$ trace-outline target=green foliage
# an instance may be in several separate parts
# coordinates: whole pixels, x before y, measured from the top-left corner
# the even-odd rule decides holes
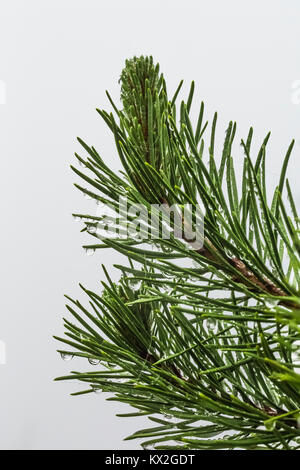
[[[77,184],[79,189],[97,201],[116,207],[120,195],[126,195],[130,203],[173,205],[190,203],[193,208],[200,200],[205,208],[205,235],[203,249],[192,249],[190,242],[173,235],[174,223],[170,223],[171,239],[144,240],[107,237],[99,240],[96,232],[91,230],[102,218],[78,213],[93,241],[86,249],[95,250],[111,248],[126,256],[130,264],[116,266],[121,274],[118,284],[112,282],[107,271],[102,293],[95,293],[81,286],[89,301],[89,308],[68,297],[67,308],[74,320],[65,319],[65,337],[57,339],[67,347],[59,352],[87,358],[100,365],[92,372],[75,372],[55,380],[77,380],[88,387],[73,395],[102,391],[114,393],[109,399],[129,404],[134,410],[123,417],[147,415],[153,426],[135,433],[126,439],[144,438],[144,447],[208,449],[296,449],[300,447],[300,377],[299,373],[300,317],[300,260],[299,219],[286,173],[293,142],[287,150],[278,184],[270,204],[267,200],[265,164],[269,133],[265,138],[256,157],[252,155],[253,129],[241,143],[244,155],[242,184],[236,178],[232,153],[237,124],[229,122],[220,160],[215,154],[216,113],[213,120],[207,148],[203,139],[209,127],[204,118],[204,104],[200,104],[199,117],[194,127],[190,119],[194,90],[193,82],[187,100],[182,101],[176,113],[176,104],[182,81],[172,99],[168,98],[165,80],[150,56],[127,60],[120,80],[123,109],[119,111],[108,94],[114,113],[97,110],[112,132],[124,171],[119,174],[112,172],[95,149],[78,139],[86,153],[86,160],[76,154],[86,171],[71,167],[89,186],[89,190]]]

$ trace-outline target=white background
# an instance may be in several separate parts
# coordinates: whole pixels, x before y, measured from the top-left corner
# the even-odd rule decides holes
[[[72,220],[71,213],[83,210],[93,212],[94,208],[71,185],[76,179],[68,166],[74,162],[73,152],[80,149],[74,138],[78,135],[96,147],[105,160],[115,168],[119,167],[111,136],[105,125],[94,109],[109,107],[105,95],[105,88],[118,100],[119,90],[118,79],[126,57],[142,54],[152,54],[161,65],[171,94],[181,78],[185,79],[185,96],[190,82],[194,78],[197,87],[196,100],[205,100],[208,117],[217,109],[220,117],[219,142],[223,141],[226,124],[231,119],[238,121],[238,137],[244,137],[249,126],[254,125],[257,146],[269,129],[273,132],[268,157],[268,176],[271,187],[275,185],[285,151],[292,138],[296,139],[289,175],[298,205],[300,200],[299,170],[300,166],[300,106],[291,86],[300,78],[299,20],[300,6],[299,0],[229,1],[123,0],[106,2],[99,0],[0,0],[0,79],[6,83],[7,91],[6,103],[0,105],[1,274],[0,339],[6,343],[7,363],[0,366],[0,449],[93,449],[136,448],[139,444],[134,441],[121,441],[125,436],[146,424],[146,419],[137,420],[116,418],[115,413],[129,409],[114,402],[108,402],[100,395],[69,397],[70,392],[80,389],[74,382],[55,383],[52,378],[68,373],[70,369],[84,370],[89,368],[84,361],[63,362],[55,351],[58,345],[52,338],[53,334],[62,334],[62,316],[66,314],[63,294],[79,295],[78,282],[97,290],[102,276],[101,262],[113,271],[112,264],[120,257],[108,251],[87,258],[80,246],[87,240],[79,231],[80,226]]]

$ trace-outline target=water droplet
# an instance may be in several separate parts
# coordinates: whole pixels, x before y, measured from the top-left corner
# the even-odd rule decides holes
[[[272,431],[270,432],[274,431],[274,430],[276,426],[276,422],[273,420],[268,420],[264,422],[265,428],[268,431]]]
[[[279,404],[280,406],[284,406],[288,407],[289,405],[287,397],[281,396],[279,398]]]
[[[163,408],[160,410],[162,415],[163,415],[165,419],[170,419],[168,420],[172,419],[172,415],[170,414],[168,409],[167,408]]]
[[[162,251],[160,243],[157,243],[153,242],[152,245],[152,250],[156,252],[160,252]]]
[[[107,364],[109,368],[116,368],[116,364],[108,362]]]
[[[173,248],[167,245],[162,245],[162,251],[165,253],[171,253],[173,250]]]
[[[138,230],[133,230],[135,229],[131,228],[130,229],[128,232],[128,238],[139,241],[143,239],[142,232]]]
[[[85,252],[87,256],[91,256],[94,255],[94,254],[96,250],[92,248],[85,248]]]
[[[146,444],[141,444],[142,448],[145,450],[150,450],[154,448],[151,444],[150,444],[144,443]]]
[[[85,193],[82,194],[84,194],[84,198],[88,200],[91,200],[92,198],[89,194]]]
[[[137,290],[141,287],[141,285],[142,281],[139,279],[129,279],[128,281],[128,285],[131,289],[136,291]]]
[[[208,318],[206,321],[206,328],[211,331],[215,330],[217,326],[217,320],[216,322],[215,318]]]
[[[86,168],[86,164],[83,162],[79,160],[78,159],[79,166],[83,168]]]
[[[224,250],[227,257],[232,258],[233,256],[233,255],[232,251],[229,250],[225,248]]]
[[[88,228],[88,232],[93,234],[97,232],[97,226],[95,225],[89,225]]]
[[[107,226],[111,226],[114,225],[114,221],[115,222],[113,218],[109,217],[106,216],[104,220],[104,221]]]
[[[100,362],[100,360],[95,358],[88,358],[88,362],[92,365],[98,365]]]
[[[73,219],[77,222],[81,221],[81,217],[77,215],[73,215]]]
[[[102,393],[102,388],[95,386],[91,387],[93,388],[94,393],[98,394]]]
[[[73,359],[74,355],[73,355],[69,353],[61,352],[60,354],[62,359],[65,361],[69,361]]]
[[[158,382],[160,378],[158,377],[160,376],[158,376],[153,379],[155,380],[152,380],[152,385],[156,385]]]

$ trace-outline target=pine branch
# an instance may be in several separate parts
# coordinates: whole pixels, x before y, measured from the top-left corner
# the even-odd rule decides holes
[[[182,85],[181,81],[172,99],[168,98],[166,83],[152,57],[135,57],[127,62],[120,78],[122,109],[118,109],[108,92],[108,98],[114,113],[97,110],[112,133],[124,171],[117,174],[110,169],[96,150],[78,139],[88,158],[75,155],[84,170],[72,167],[77,176],[88,184],[88,189],[76,183],[78,189],[98,203],[107,204],[114,210],[119,209],[119,196],[126,196],[130,204],[140,204],[157,217],[161,217],[170,237],[164,238],[159,232],[155,240],[147,237],[152,220],[139,225],[139,237],[124,238],[123,214],[114,221],[118,236],[103,235],[105,215],[74,214],[84,225],[83,229],[94,242],[83,247],[90,253],[109,247],[126,256],[129,265],[115,265],[121,275],[118,283],[113,283],[106,269],[102,293],[95,293],[81,286],[89,301],[88,307],[68,297],[68,311],[75,321],[64,320],[65,336],[55,338],[68,348],[59,350],[63,358],[84,357],[97,369],[86,372],[74,372],[56,380],[76,380],[89,387],[73,394],[78,395],[102,391],[114,394],[108,399],[126,403],[137,410],[122,416],[148,416],[154,427],[138,431],[126,439],[144,438],[143,448],[210,449],[234,448],[255,449],[298,449],[300,445],[300,376],[299,371],[300,317],[300,261],[299,218],[286,173],[293,146],[293,141],[285,154],[279,181],[270,205],[267,200],[266,166],[268,133],[255,159],[252,152],[253,128],[241,143],[244,154],[243,175],[240,186],[235,174],[233,149],[237,128],[234,122],[229,123],[220,160],[215,149],[217,114],[213,117],[207,149],[204,140],[208,130],[202,102],[195,127],[190,118],[195,86],[192,82],[186,102],[176,105]],[[189,204],[192,213],[200,200],[205,210],[203,247],[198,248],[187,234],[193,232],[195,222],[177,209]],[[137,228],[132,213],[127,219],[129,228]],[[178,228],[184,229],[182,237],[176,235]],[[286,207],[285,187],[290,208]],[[178,220],[174,215],[177,210],[181,215]],[[208,165],[203,159],[208,153]],[[176,210],[170,219],[175,204]]]

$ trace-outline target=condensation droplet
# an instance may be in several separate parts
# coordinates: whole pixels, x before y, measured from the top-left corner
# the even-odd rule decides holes
[[[143,239],[142,232],[138,230],[135,231],[131,229],[128,234],[130,239],[134,240],[139,241]]]
[[[165,417],[163,418],[170,419],[168,420],[172,419],[172,415],[170,414],[168,409],[163,408],[163,409],[160,410],[162,415]]]
[[[160,252],[162,251],[160,243],[153,242],[152,245],[152,250],[156,252]]]
[[[268,431],[272,431],[270,432],[274,431],[276,424],[277,423],[273,420],[268,420],[264,422],[265,428]]]
[[[141,444],[142,448],[145,450],[149,450],[153,449],[153,446],[150,444],[144,443],[146,444]]]
[[[106,216],[108,217],[103,218],[105,219],[103,220],[106,225],[109,226],[109,227],[114,225],[114,219],[110,217]]]
[[[162,245],[162,250],[164,253],[168,253],[167,254],[172,252],[173,250],[173,248],[167,245]]]
[[[94,255],[94,254],[96,250],[92,248],[85,248],[85,252],[87,256],[91,256]]]
[[[74,355],[73,355],[70,353],[61,352],[60,354],[62,359],[65,361],[69,361],[73,359]]]
[[[142,281],[139,279],[129,279],[128,282],[128,286],[133,290],[138,290],[141,286]]]
[[[92,365],[98,365],[100,362],[100,360],[96,358],[88,358],[88,362]]]
[[[206,326],[208,330],[213,331],[216,329],[217,325],[217,321],[213,318],[208,318],[206,321]]]
[[[95,225],[89,225],[88,228],[88,232],[93,234],[97,232],[97,226]]]

